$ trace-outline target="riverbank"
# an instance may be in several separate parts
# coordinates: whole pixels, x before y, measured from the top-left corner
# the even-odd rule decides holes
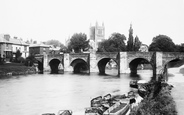
[[[183,112],[184,104],[184,95],[183,97],[184,93],[184,89],[183,91],[184,87],[184,75],[183,77],[184,73],[184,68],[179,70],[181,73],[175,73],[175,76],[170,77],[168,82],[170,83],[168,84],[172,84],[174,87],[171,93],[171,94],[173,97],[176,103],[176,107],[177,109],[178,115],[184,115],[184,110]]]
[[[12,76],[17,75],[33,74],[37,73],[36,72],[36,71],[35,67],[30,67],[23,65],[25,64],[19,63],[7,63],[0,65],[0,77]]]
[[[143,115],[177,115],[176,104],[171,94],[171,92],[172,86],[166,83],[157,82],[153,82],[146,85],[146,90],[147,92],[144,98],[139,104],[138,106],[133,108],[130,113],[130,115],[138,115],[136,114]]]

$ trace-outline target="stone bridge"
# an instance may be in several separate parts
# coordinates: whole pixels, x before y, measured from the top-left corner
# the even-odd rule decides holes
[[[66,54],[48,55],[44,55],[43,60],[44,64],[44,69],[50,67],[51,70],[54,70],[62,66],[62,67],[62,71],[72,71],[75,73],[85,72],[86,73],[95,72],[99,72],[99,74],[105,74],[105,69],[106,65],[111,59],[115,61],[117,65],[118,71],[118,75],[121,73],[126,73],[129,71],[132,73],[136,74],[138,65],[143,63],[150,64],[152,68],[153,72],[153,76],[154,75],[160,74],[160,72],[168,63],[177,61],[182,60],[183,60],[184,56],[184,53],[178,52],[104,52],[100,53],[74,53]],[[54,67],[50,66],[54,65]],[[59,69],[57,70],[61,70],[61,69]]]
[[[106,65],[111,59],[115,61],[117,65],[118,69],[118,76],[120,73],[120,69],[119,71],[120,67],[120,61],[119,52],[104,52],[100,53],[96,53],[96,58],[93,57],[91,60],[92,61],[96,61],[96,64],[94,65],[91,65],[91,69],[92,67],[93,66],[95,67],[96,65],[98,68],[99,74],[105,74],[105,69]],[[92,68],[94,69],[96,68]]]
[[[73,72],[76,73],[85,72],[86,73],[90,73],[90,54],[88,53],[70,53],[69,56],[68,60],[69,58],[69,64],[67,64],[73,67]]]
[[[43,67],[44,71],[47,71],[53,73],[64,73],[64,54],[51,54],[49,55],[43,55],[43,60],[44,60],[42,64],[43,64],[44,68]]]

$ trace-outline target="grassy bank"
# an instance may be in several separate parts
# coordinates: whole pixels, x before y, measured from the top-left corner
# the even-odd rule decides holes
[[[147,92],[146,96],[144,98],[139,105],[131,110],[130,115],[177,115],[176,106],[172,96],[171,95],[171,91],[172,87],[169,85],[165,83],[162,83],[157,82],[153,83],[147,84],[146,88]]]
[[[28,67],[23,65],[25,64],[17,63],[7,63],[0,65],[0,76],[15,75],[30,74],[35,73],[35,68],[33,67]]]

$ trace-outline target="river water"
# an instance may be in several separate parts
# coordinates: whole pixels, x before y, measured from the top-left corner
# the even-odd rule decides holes
[[[40,115],[44,113],[56,113],[60,110],[69,109],[73,111],[73,115],[84,115],[85,108],[90,106],[90,100],[95,97],[99,96],[103,96],[109,93],[113,95],[118,94],[127,94],[128,91],[133,90],[129,86],[129,82],[133,79],[137,79],[150,80],[152,76],[152,70],[140,70],[138,72],[139,76],[130,76],[130,74],[121,74],[119,78],[116,75],[116,71],[114,74],[112,71],[108,72],[112,75],[103,76],[96,73],[92,73],[89,75],[74,74],[69,72],[65,72],[64,74],[52,74],[46,73],[42,74],[26,75],[14,76],[7,78],[0,79],[0,115]]]
[[[183,112],[184,104],[184,89],[183,91],[184,87],[184,65],[178,68],[173,68],[169,69],[169,74],[170,72],[169,76],[168,83],[173,85],[175,87],[172,89],[172,93],[171,93],[173,97],[175,102],[176,102],[176,107],[178,114],[179,115],[184,115],[184,110]]]

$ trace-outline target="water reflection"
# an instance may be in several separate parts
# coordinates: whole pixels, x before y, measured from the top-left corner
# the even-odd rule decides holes
[[[148,70],[138,72],[140,75],[134,76],[127,74],[121,74],[118,78],[116,72],[117,71],[111,72],[110,71],[110,75],[98,75],[98,73],[90,73],[90,75],[82,74],[77,74],[69,73],[65,72],[64,74],[51,74],[47,73],[41,74],[29,75],[15,76],[8,78],[0,79],[0,113],[3,114],[10,115],[14,114],[19,115],[40,115],[44,113],[50,112],[55,113],[59,110],[68,109],[72,110],[74,115],[78,113],[84,114],[84,108],[90,106],[90,100],[95,97],[100,95],[103,96],[109,93],[114,94],[124,94],[133,89],[129,87],[130,80],[135,79],[140,79],[149,80],[153,73]]]

